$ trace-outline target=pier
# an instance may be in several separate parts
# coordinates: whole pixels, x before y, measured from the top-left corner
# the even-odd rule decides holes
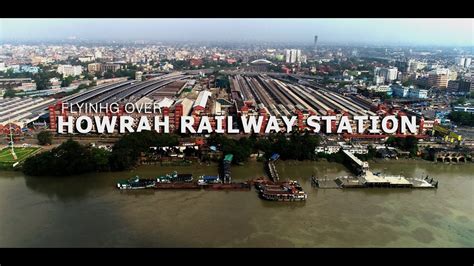
[[[370,170],[368,162],[360,160],[352,153],[346,150],[343,150],[347,161],[357,175],[358,176],[343,176],[328,180],[327,178],[318,178],[313,176],[311,182],[313,186],[321,189],[344,188],[438,188],[438,181],[428,177],[422,178],[409,178],[399,175],[388,175],[376,174],[371,171]]]
[[[271,158],[268,160],[267,165],[267,170],[270,177],[273,182],[277,182],[279,181],[279,177],[278,173],[276,169],[275,163],[279,158],[280,157],[279,154],[273,154]]]
[[[387,175],[375,174],[368,170],[367,172],[358,176],[341,176],[334,179],[319,179],[313,176],[312,181],[313,186],[321,189],[348,188],[421,188],[438,188],[438,181],[428,177],[422,178],[409,178],[399,175]]]
[[[358,158],[352,153],[350,151],[344,150],[343,151],[343,152],[351,165],[357,174],[363,174],[368,171],[369,171],[369,166],[368,162],[364,161],[363,161]]]
[[[233,155],[232,154],[228,154],[224,157],[223,164],[223,182],[226,183],[231,183],[231,164],[233,159]]]

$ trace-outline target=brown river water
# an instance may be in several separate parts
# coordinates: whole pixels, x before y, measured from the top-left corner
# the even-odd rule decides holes
[[[344,190],[338,189],[318,190],[310,186],[310,175],[330,178],[350,174],[342,164],[323,162],[280,162],[276,164],[281,177],[298,180],[308,194],[307,202],[269,202],[259,199],[255,190],[249,191],[165,191],[154,190],[134,191],[119,191],[115,186],[117,181],[137,174],[143,177],[153,177],[176,170],[182,173],[191,173],[195,176],[217,174],[217,166],[199,165],[176,167],[144,166],[129,172],[91,174],[74,177],[26,177],[20,172],[0,172],[0,247],[474,247],[474,164],[458,165],[437,164],[420,161],[396,161],[371,163],[371,169],[389,174],[402,174],[408,177],[421,177],[427,174],[439,180],[439,188],[435,190],[397,189],[360,189]],[[250,162],[243,166],[233,166],[232,173],[234,180],[244,180],[265,175],[262,163]]]

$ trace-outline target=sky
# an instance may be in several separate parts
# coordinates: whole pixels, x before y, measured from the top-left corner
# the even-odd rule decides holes
[[[72,37],[85,40],[123,40],[132,41],[139,40],[162,41],[253,41],[313,43],[314,35],[318,35],[318,43],[361,44],[427,45],[441,45],[474,46],[474,19],[325,19],[94,19],[0,19],[0,41],[18,40],[23,41],[35,41],[63,40]]]

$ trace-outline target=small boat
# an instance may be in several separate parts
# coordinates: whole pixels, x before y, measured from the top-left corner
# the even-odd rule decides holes
[[[149,179],[141,178],[137,175],[136,177],[125,180],[120,181],[117,183],[117,187],[124,190],[127,189],[135,190],[136,189],[140,189],[153,188],[157,182],[153,179]]]
[[[198,184],[201,185],[217,184],[222,183],[222,182],[219,176],[211,176],[201,175],[198,180]]]

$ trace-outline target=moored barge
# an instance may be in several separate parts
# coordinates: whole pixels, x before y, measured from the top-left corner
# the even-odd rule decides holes
[[[210,184],[202,185],[203,188],[207,190],[240,190],[244,191],[251,190],[251,186],[249,183],[245,182],[240,182],[242,183],[222,183]]]
[[[289,182],[267,183],[260,183],[256,184],[257,189],[259,190],[259,194],[261,198],[266,200],[273,201],[305,201],[307,198],[307,194],[303,190],[301,186],[295,181],[287,181]]]
[[[127,180],[122,180],[117,183],[117,187],[122,190],[129,189],[133,190],[137,189],[141,189],[152,188],[155,186],[156,182],[154,179],[149,179],[141,178],[138,176],[134,177]]]
[[[194,182],[173,182],[171,183],[156,183],[154,188],[159,189],[194,189],[198,190],[201,189],[201,186]]]

